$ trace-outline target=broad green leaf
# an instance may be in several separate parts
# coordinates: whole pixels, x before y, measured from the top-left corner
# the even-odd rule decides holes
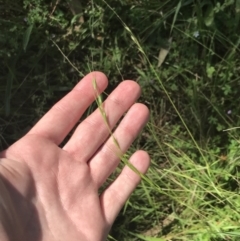
[[[239,24],[240,14],[240,0],[236,0],[235,11],[236,12],[235,19],[236,28],[237,28]]]
[[[78,15],[74,15],[74,16],[71,20],[71,25],[72,27],[74,23],[77,22],[77,19],[78,21],[81,16],[81,14],[76,14]]]
[[[26,30],[23,36],[23,49],[25,52],[28,45],[32,31],[33,28],[33,24],[31,24]]]
[[[182,4],[182,1],[179,1],[178,5],[177,5],[173,20],[171,27],[170,34],[171,34],[176,21],[177,17],[178,14]]]
[[[235,9],[237,14],[239,14],[240,12],[240,0],[236,0],[236,8]]]
[[[214,20],[214,9],[212,4],[209,4],[207,8],[206,13],[204,15],[204,22],[207,27],[209,27],[213,24]]]
[[[208,78],[212,79],[213,75],[216,70],[212,65],[211,67],[208,63],[207,66],[206,70]]]

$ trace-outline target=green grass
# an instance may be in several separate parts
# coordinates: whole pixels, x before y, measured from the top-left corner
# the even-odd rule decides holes
[[[82,9],[74,16],[72,11],[74,7],[62,1],[57,4],[36,0],[32,1],[24,0],[24,8],[19,1],[11,1],[7,5],[0,1],[1,16],[0,21],[1,30],[0,39],[1,46],[0,57],[2,61],[0,83],[1,98],[0,117],[0,145],[3,149],[21,136],[55,102],[71,89],[80,77],[92,70],[101,70],[108,75],[110,82],[107,94],[123,79],[134,79],[142,86],[142,96],[140,100],[151,109],[151,117],[149,123],[125,157],[127,157],[137,149],[145,149],[151,156],[152,164],[145,178],[123,208],[113,227],[108,240],[134,241],[139,240],[191,240],[195,241],[214,240],[240,240],[239,153],[239,84],[239,47],[240,39],[238,35],[240,11],[240,1],[177,1],[130,1],[124,0],[120,2],[96,0],[80,4],[77,9]],[[162,56],[161,50],[165,49],[166,57],[159,68],[159,60]],[[127,164],[127,159],[124,159],[114,176],[120,171],[122,165]],[[97,104],[101,107],[102,99],[97,98]],[[91,113],[91,108],[86,114]]]

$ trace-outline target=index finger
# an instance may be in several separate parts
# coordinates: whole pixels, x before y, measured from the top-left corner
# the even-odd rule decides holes
[[[50,140],[59,145],[64,139],[80,118],[89,106],[95,99],[96,93],[93,84],[93,80],[95,80],[98,87],[98,93],[101,93],[107,86],[108,82],[107,78],[103,73],[99,72],[92,72],[87,75],[64,97],[51,108],[37,123],[26,135],[33,134],[42,136]]]

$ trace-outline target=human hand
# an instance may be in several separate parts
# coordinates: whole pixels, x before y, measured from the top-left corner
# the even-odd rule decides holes
[[[133,171],[129,167],[125,166],[121,173],[111,185],[99,195],[98,190],[119,164],[119,151],[112,138],[100,112],[98,109],[79,124],[69,141],[61,149],[59,146],[67,135],[75,125],[87,108],[94,101],[96,94],[92,82],[95,78],[100,93],[107,87],[107,79],[105,75],[99,72],[92,72],[86,76],[76,85],[72,91],[51,108],[35,126],[22,138],[0,154],[0,175],[2,179],[0,187],[1,192],[0,203],[0,240],[21,241],[99,241],[105,240],[116,217],[122,207],[140,181],[140,176]],[[108,121],[109,128],[113,129],[121,117],[128,111],[119,125],[114,131],[114,136],[117,140],[122,152],[125,153],[148,120],[149,112],[146,106],[135,102],[140,94],[140,88],[134,81],[123,81],[108,97],[103,105]],[[143,151],[136,151],[129,160],[142,174],[147,171],[150,161],[148,154]]]

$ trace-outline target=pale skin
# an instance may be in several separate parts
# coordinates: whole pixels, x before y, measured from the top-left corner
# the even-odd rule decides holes
[[[79,120],[84,112],[95,99],[96,95],[93,84],[94,77],[100,93],[106,88],[108,81],[106,76],[99,72],[92,72],[83,78],[66,96],[53,106],[31,130],[22,138],[0,154],[0,172],[6,191],[10,195],[8,204],[12,202],[16,214],[13,219],[14,227],[10,227],[7,222],[0,220],[0,240],[18,241],[102,241],[106,239],[112,225],[122,207],[141,180],[140,176],[128,167],[124,167],[121,173],[109,187],[99,195],[98,190],[119,164],[119,153],[117,145],[109,135],[109,131],[98,109],[79,124],[68,142],[61,149],[59,146],[67,135]],[[148,120],[149,112],[146,106],[136,102],[140,94],[140,88],[135,81],[122,81],[117,88],[109,95],[103,106],[107,117],[110,128],[114,128],[114,135],[120,146],[122,153],[125,153],[131,144],[140,132]],[[146,173],[150,163],[150,159],[146,151],[138,150],[128,160],[142,173]],[[123,115],[125,116],[116,129],[116,124]],[[16,230],[16,235],[10,230]],[[15,228],[19,223],[19,229]]]

